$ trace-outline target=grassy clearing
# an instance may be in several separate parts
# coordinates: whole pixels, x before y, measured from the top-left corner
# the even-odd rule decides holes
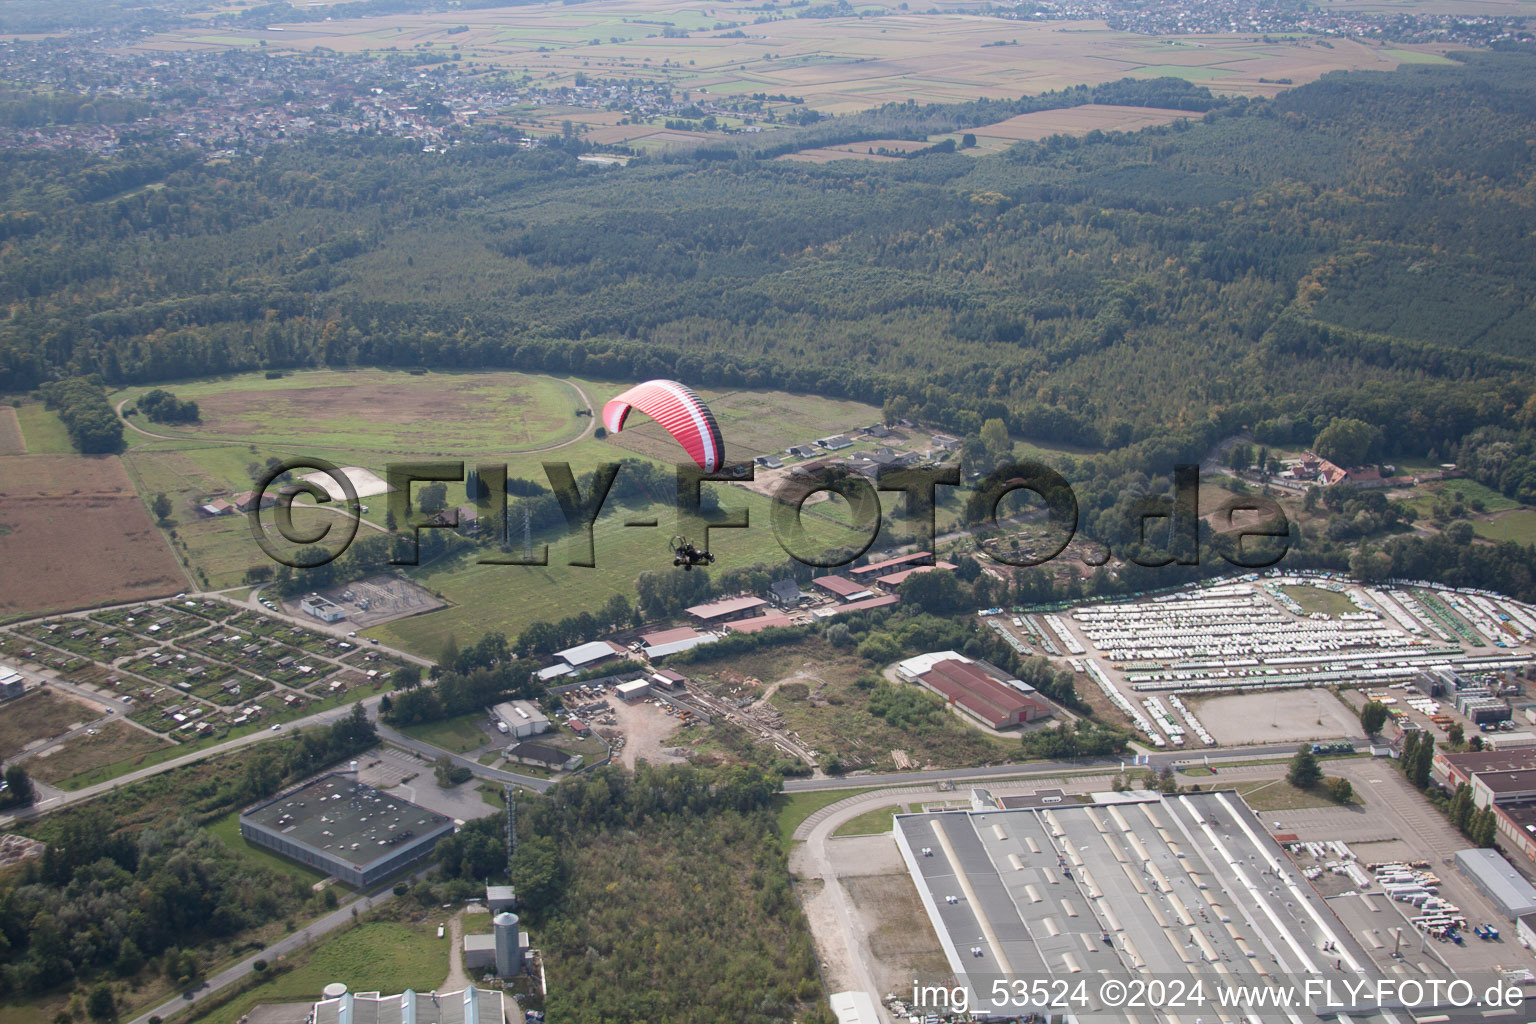
[[[241,834],[239,824],[239,811],[232,811],[206,826],[207,830],[218,839],[239,858],[249,863],[261,866],[309,884],[320,882],[326,877],[324,873],[281,856],[249,842]]]
[[[85,723],[101,717],[99,713],[72,699],[61,697],[45,689],[35,689],[9,704],[0,719],[0,760],[7,759],[22,751],[25,745],[36,740],[53,738],[66,732],[72,725]]]
[[[1522,545],[1536,544],[1536,510],[1520,509],[1507,512],[1492,519],[1480,519],[1474,521],[1474,529],[1477,536],[1496,541],[1513,541]]]
[[[1306,613],[1311,614],[1321,613],[1334,617],[1358,610],[1345,594],[1304,585],[1281,587],[1283,592],[1297,602]]]
[[[1265,812],[1340,806],[1326,796],[1320,787],[1315,791],[1301,790],[1283,778],[1278,780],[1256,780],[1237,783],[1233,786],[1254,811]],[[1358,792],[1351,801],[1351,805],[1363,804]]]
[[[175,745],[121,721],[112,721],[102,726],[95,735],[82,734],[67,741],[44,757],[29,759],[26,764],[29,774],[40,781],[73,789],[112,777],[105,772],[118,763],[139,765],[147,755],[164,750],[177,750]]]
[[[1474,506],[1474,502],[1482,502],[1482,511],[1492,513],[1521,507],[1518,503],[1476,481],[1464,479],[1424,483],[1406,502],[1424,517],[1431,515],[1437,498],[1442,498],[1454,502],[1459,498],[1466,506],[1465,514],[1470,515],[1478,511]]]
[[[401,731],[415,739],[455,753],[465,753],[483,746],[490,742],[490,735],[478,724],[485,720],[481,713],[472,712],[435,722],[406,726]]]
[[[598,606],[614,593],[633,599],[635,578],[644,571],[672,571],[666,538],[677,532],[696,533],[675,528],[676,510],[664,503],[634,508],[608,505],[593,527],[595,569],[568,565],[569,548],[564,535],[533,538],[536,554],[543,542],[549,542],[549,566],[478,565],[479,551],[411,571],[412,580],[450,601],[450,608],[391,622],[365,631],[366,635],[426,656],[439,653],[450,634],[462,642],[497,628],[512,636],[536,620],[554,621]],[[761,562],[778,565],[785,559],[768,524],[768,499],[739,488],[724,488],[723,507],[748,509],[752,528],[713,532],[711,542],[721,569]],[[625,528],[625,520],[656,518],[656,528]]]
[[[273,381],[254,374],[175,386],[177,396],[198,400],[202,419],[198,425],[172,427],[135,421],[154,433],[201,439],[232,440],[260,445],[301,443],[314,447],[407,452],[425,444],[443,454],[482,455],[488,452],[541,447],[574,437],[587,425],[575,412],[583,405],[573,386],[554,378],[510,373],[432,373],[418,376],[402,371],[370,370],[350,371],[321,370],[292,373]],[[134,399],[148,389],[135,388],[113,394],[110,400]]]

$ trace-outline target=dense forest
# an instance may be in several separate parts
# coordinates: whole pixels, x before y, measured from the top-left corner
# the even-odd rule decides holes
[[[812,942],[792,890],[771,807],[778,778],[742,768],[707,770],[681,766],[657,767],[642,763],[633,774],[609,767],[564,782],[545,796],[519,802],[520,837],[511,876],[536,927],[551,983],[547,1010],[550,1018],[580,1024],[622,1020],[645,1024],[712,1024],[724,1020],[752,1024],[825,1019]]]
[[[443,155],[380,139],[324,140],[271,151],[259,159],[206,161],[184,153],[4,153],[0,205],[7,234],[0,289],[12,313],[0,328],[0,390],[26,390],[55,375],[100,373],[109,383],[157,381],[234,369],[353,364],[503,366],[624,378],[666,373],[715,387],[766,384],[905,404],[923,418],[971,433],[992,415],[1028,437],[1117,448],[1153,437],[1176,448],[1198,447],[1231,424],[1287,416],[1357,415],[1412,450],[1447,449],[1472,428],[1498,425],[1529,396],[1532,273],[1525,251],[1532,225],[1531,60],[1483,53],[1456,67],[1333,75],[1268,102],[1237,102],[1205,112],[1200,121],[1134,133],[1020,144],[1000,158],[938,153],[896,164],[813,165],[709,153],[597,170],[560,151],[465,147]],[[913,107],[915,123],[940,115]]]

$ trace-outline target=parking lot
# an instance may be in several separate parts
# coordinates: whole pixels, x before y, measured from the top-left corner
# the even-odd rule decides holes
[[[1347,843],[1362,865],[1390,862],[1427,862],[1439,881],[1439,895],[1458,906],[1470,925],[1491,921],[1504,929],[1501,938],[1489,944],[1466,934],[1465,945],[1429,940],[1432,958],[1443,960],[1454,971],[1487,972],[1494,961],[1506,968],[1523,967],[1536,969],[1536,958],[1513,938],[1513,928],[1456,868],[1453,853],[1470,845],[1433,806],[1408,784],[1394,763],[1384,759],[1353,759],[1330,762],[1328,772],[1348,778],[1366,802],[1363,807],[1325,807],[1263,813],[1263,823],[1279,832],[1296,834],[1302,842],[1339,840]],[[1355,913],[1362,927],[1378,930],[1380,938],[1405,923],[1414,908],[1378,897],[1379,908],[1362,917],[1354,912],[1365,909],[1359,900],[1330,900],[1353,927]],[[1376,961],[1389,963],[1393,940],[1387,938],[1383,949],[1368,950]],[[1417,950],[1421,936],[1410,928],[1407,933]],[[1312,863],[1303,858],[1301,867]]]
[[[1309,689],[1223,696],[1188,700],[1188,704],[1218,743],[1236,745],[1308,741],[1339,738],[1364,739],[1364,733],[1359,724],[1358,714],[1326,689]]]
[[[447,789],[436,786],[433,764],[414,755],[391,747],[384,746],[369,752],[359,766],[359,781],[376,788],[387,789],[420,806],[458,820],[466,821],[489,816],[500,808],[486,802],[475,780]]]

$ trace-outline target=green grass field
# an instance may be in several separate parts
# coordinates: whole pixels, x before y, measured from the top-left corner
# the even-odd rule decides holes
[[[418,740],[455,753],[464,753],[482,746],[491,741],[490,734],[478,725],[485,719],[483,714],[472,712],[435,722],[404,727],[401,731]]]
[[[1309,614],[1320,613],[1335,617],[1358,610],[1346,595],[1310,586],[1287,586],[1281,588],[1283,592],[1294,600]]]
[[[1254,811],[1261,812],[1340,806],[1326,796],[1320,787],[1314,791],[1300,790],[1284,778],[1276,780],[1259,780],[1236,783],[1234,787]],[[1355,804],[1364,803],[1357,792],[1350,803]]]
[[[243,516],[204,519],[195,511],[201,503],[252,488],[251,468],[273,457],[317,456],[337,465],[356,465],[386,477],[389,463],[443,459],[506,464],[509,475],[545,483],[544,460],[568,461],[578,475],[603,463],[632,457],[675,463],[681,449],[643,415],[616,439],[574,438],[592,422],[576,415],[579,387],[595,410],[630,383],[509,374],[301,371],[272,381],[257,373],[169,385],[168,391],[199,402],[203,423],[193,426],[138,425],[173,439],[152,439],[131,430],[124,463],[144,500],[164,491],[174,502],[172,549],[199,582],[212,589],[241,586],[247,570],[267,564]],[[514,634],[533,621],[557,619],[592,608],[615,593],[633,597],[635,577],[643,571],[670,567],[667,540],[675,533],[697,534],[697,524],[679,526],[670,504],[628,510],[609,503],[595,530],[597,568],[571,567],[564,531],[534,541],[551,544],[549,567],[477,565],[481,552],[412,570],[414,580],[444,595],[449,608],[373,628],[368,635],[426,654],[435,654],[449,635],[467,642],[494,628]],[[704,393],[722,426],[730,457],[741,459],[875,423],[879,410],[860,403],[776,392],[733,391]],[[715,488],[725,508],[748,508],[752,526],[748,529],[712,533],[720,568],[786,561],[770,526],[767,497],[721,484]],[[382,527],[388,514],[386,497],[366,497],[364,521]],[[814,506],[806,511],[808,526],[841,534]],[[117,391],[110,400],[134,402],[146,388]],[[656,528],[626,528],[624,520],[657,518]],[[517,451],[536,442],[562,444],[550,451]],[[449,483],[449,501],[467,501],[462,488]],[[343,524],[334,513],[321,511],[312,521]]]
[[[1513,541],[1522,545],[1536,544],[1536,510],[1520,509],[1506,513],[1491,520],[1480,519],[1473,521],[1476,535],[1493,541]]]
[[[450,634],[462,643],[495,628],[512,635],[536,620],[552,621],[595,608],[615,593],[634,598],[634,580],[643,571],[672,571],[667,540],[676,532],[674,508],[661,504],[638,508],[606,507],[593,527],[595,568],[570,566],[568,540],[563,536],[534,538],[536,555],[544,541],[549,541],[549,566],[476,565],[479,553],[410,571],[412,580],[443,595],[451,607],[367,629],[364,634],[427,656],[440,651]],[[768,523],[768,499],[742,489],[723,487],[722,506],[749,508],[750,529],[713,531],[710,545],[718,557],[716,570],[760,562],[777,565],[786,559]],[[626,519],[657,518],[657,528],[626,528]]]
[[[320,882],[326,877],[324,873],[290,860],[247,841],[240,832],[238,811],[232,811],[206,826],[207,830],[245,862],[264,867],[309,884]]]
[[[843,789],[785,794],[776,798],[777,822],[782,845],[786,851],[790,848],[794,831],[803,821],[818,810],[851,796],[872,791],[869,789]]]
[[[868,811],[844,823],[833,832],[834,837],[879,834],[891,831],[893,827],[893,817],[899,813],[905,813],[909,808],[905,805],[895,805]]]
[[[1407,503],[1423,516],[1430,516],[1437,497],[1443,497],[1450,501],[1460,497],[1467,506],[1468,514],[1474,513],[1473,502],[1481,500],[1484,512],[1496,512],[1520,507],[1518,503],[1474,480],[1457,479],[1449,481],[1433,482],[1421,486],[1411,498],[1407,499]]]
[[[233,1024],[260,1003],[309,1002],[318,999],[324,986],[339,979],[345,980],[351,991],[396,993],[408,988],[418,992],[430,992],[441,985],[448,973],[450,951],[446,939],[437,939],[435,922],[367,921],[327,936],[322,942],[288,959],[297,966],[199,1018],[207,1024]]]
[[[576,412],[585,406],[574,386],[554,378],[510,373],[432,373],[423,375],[381,370],[339,371],[321,370],[292,373],[276,380],[248,374],[169,387],[179,397],[199,401],[202,422],[194,425],[156,425],[136,416],[132,422],[155,434],[256,444],[302,445],[323,455],[325,449],[390,453],[398,457],[416,450],[475,456],[542,447],[573,438],[588,425]],[[136,388],[113,393],[108,400],[136,399],[148,389]]]
[[[25,403],[17,409],[18,418],[26,445],[28,454],[73,454],[75,449],[69,438],[67,430],[56,413],[37,403]]]

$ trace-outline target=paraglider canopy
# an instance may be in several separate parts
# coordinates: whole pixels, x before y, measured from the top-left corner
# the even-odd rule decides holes
[[[605,428],[612,434],[621,431],[631,410],[639,410],[662,426],[707,473],[717,471],[724,462],[723,442],[718,425],[711,411],[691,389],[675,381],[658,379],[636,385],[605,404],[602,416]]]

